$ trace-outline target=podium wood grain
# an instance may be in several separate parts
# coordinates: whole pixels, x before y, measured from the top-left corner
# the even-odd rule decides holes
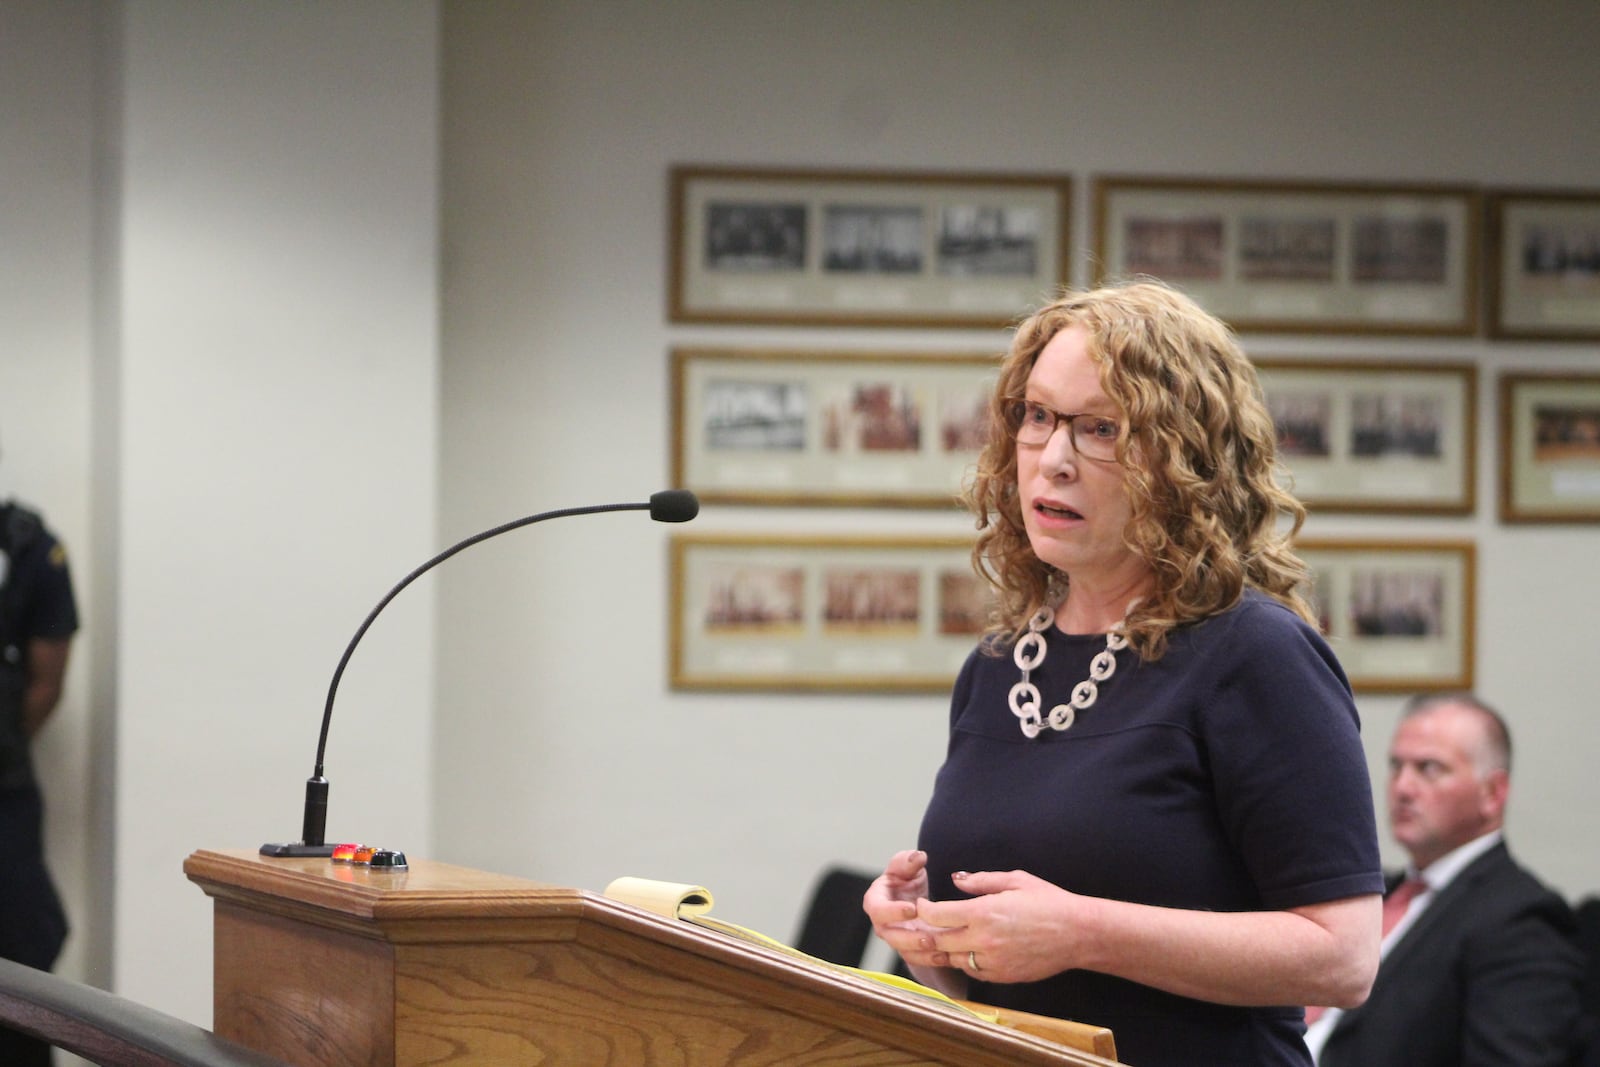
[[[877,984],[589,893],[422,860],[399,872],[336,865],[325,859],[276,859],[245,851],[199,851],[188,857],[183,869],[214,901],[214,1031],[304,1067],[414,1067],[477,1064],[763,1067],[767,1065],[1106,1065],[1115,1061],[918,1000]]]

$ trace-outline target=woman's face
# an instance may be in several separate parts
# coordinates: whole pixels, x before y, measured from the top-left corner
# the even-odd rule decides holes
[[[1147,565],[1125,545],[1123,534],[1132,513],[1122,465],[1117,462],[1085,459],[1075,452],[1067,422],[1061,421],[1044,445],[1016,444],[1018,487],[1025,527],[1035,555],[1068,575],[1075,586],[1134,584],[1149,573]],[[1027,379],[1025,398],[1063,414],[1090,413],[1124,421],[1123,413],[1102,388],[1096,363],[1089,354],[1087,332],[1080,326],[1070,326],[1057,333],[1042,349]]]

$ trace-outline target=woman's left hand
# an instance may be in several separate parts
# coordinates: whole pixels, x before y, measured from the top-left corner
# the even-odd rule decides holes
[[[1077,965],[1082,933],[1073,917],[1084,899],[1024,871],[957,873],[952,876],[956,888],[973,895],[972,900],[918,901],[918,919],[937,929],[933,934],[934,946],[947,958],[939,963],[960,969],[978,981],[1006,983],[1037,981]]]

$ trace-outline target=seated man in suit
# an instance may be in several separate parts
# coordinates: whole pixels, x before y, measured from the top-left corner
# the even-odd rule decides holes
[[[1464,1067],[1468,1065],[1564,1066],[1572,1056],[1579,1013],[1580,956],[1573,939],[1573,918],[1567,903],[1511,859],[1501,831],[1510,787],[1511,740],[1502,717],[1470,694],[1440,694],[1415,698],[1404,710],[1390,748],[1388,802],[1392,834],[1411,857],[1404,878],[1386,894],[1381,962],[1370,997],[1362,1006],[1345,1011],[1309,1009],[1307,1042],[1321,1067]]]

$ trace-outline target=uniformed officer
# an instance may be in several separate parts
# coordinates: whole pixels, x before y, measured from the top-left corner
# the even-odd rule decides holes
[[[41,797],[30,754],[31,742],[59,702],[71,639],[79,625],[65,551],[37,514],[11,500],[0,504],[0,956],[47,971],[54,964],[67,934],[66,916],[44,863]],[[51,1047],[40,1041],[0,1027],[0,1063],[12,1067],[38,1067],[51,1063]]]

